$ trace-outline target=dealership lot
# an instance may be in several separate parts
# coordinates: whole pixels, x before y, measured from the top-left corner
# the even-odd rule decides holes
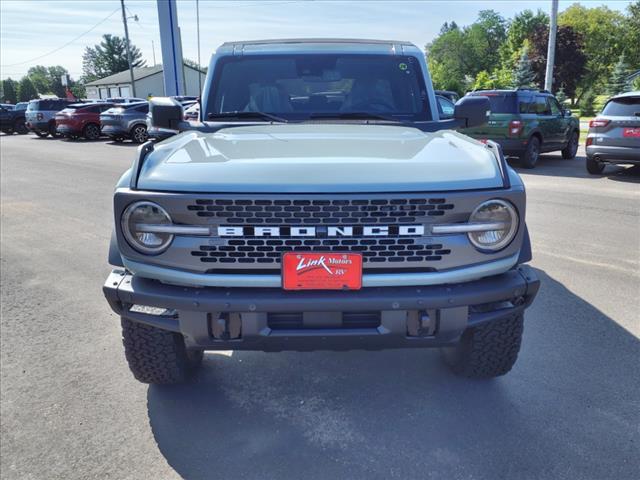
[[[638,418],[640,407],[640,319],[637,308],[640,289],[640,174],[637,168],[608,167],[602,178],[586,174],[583,147],[576,160],[562,160],[559,154],[544,155],[536,169],[522,172],[528,191],[528,222],[534,248],[534,266],[543,282],[539,297],[526,316],[524,344],[518,364],[508,376],[484,383],[453,377],[442,364],[436,350],[330,353],[209,353],[194,384],[175,387],[148,387],[133,380],[124,361],[118,319],[107,306],[100,289],[107,274],[106,253],[112,226],[111,199],[113,185],[132,161],[136,146],[105,141],[81,142],[4,135],[0,137],[2,188],[2,272],[1,378],[3,478],[342,478],[633,479],[640,468]]]

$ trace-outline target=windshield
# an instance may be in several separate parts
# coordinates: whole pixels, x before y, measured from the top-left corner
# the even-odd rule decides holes
[[[354,113],[363,113],[392,118],[399,121],[431,120],[426,91],[419,63],[415,57],[407,56],[341,54],[315,54],[311,55],[271,55],[231,57],[223,57],[216,66],[215,79],[204,119],[215,119],[216,115],[243,112],[261,112],[289,120],[305,120],[311,117],[346,117]]]

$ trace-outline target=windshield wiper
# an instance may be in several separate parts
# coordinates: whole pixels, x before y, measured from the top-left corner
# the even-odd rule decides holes
[[[211,113],[207,114],[209,119],[231,119],[235,118],[240,119],[257,119],[270,120],[276,122],[283,123],[287,123],[289,120],[268,113],[256,111],[230,111],[232,112]]]
[[[392,122],[397,123],[406,123],[402,121],[395,118],[374,113],[366,112],[343,112],[341,113],[314,113],[310,114],[308,118],[313,119],[355,119],[376,120],[380,120]]]

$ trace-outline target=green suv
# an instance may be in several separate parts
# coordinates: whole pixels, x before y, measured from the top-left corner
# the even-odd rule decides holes
[[[534,168],[540,153],[560,150],[564,159],[575,158],[579,142],[579,120],[568,110],[564,110],[554,96],[546,90],[518,89],[516,90],[485,90],[470,92],[469,96],[485,96],[489,98],[491,106],[491,114],[487,123],[479,127],[460,130],[464,134],[480,140],[490,139],[500,144],[505,155],[519,157],[523,167]]]

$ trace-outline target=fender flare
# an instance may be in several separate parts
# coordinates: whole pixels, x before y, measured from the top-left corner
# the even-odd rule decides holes
[[[528,230],[526,223],[525,222],[523,236],[523,240],[517,262],[519,264],[525,263],[532,260],[532,254],[530,238]]]
[[[114,266],[125,267],[118,247],[116,234],[113,228],[111,235],[108,256],[108,263]]]

